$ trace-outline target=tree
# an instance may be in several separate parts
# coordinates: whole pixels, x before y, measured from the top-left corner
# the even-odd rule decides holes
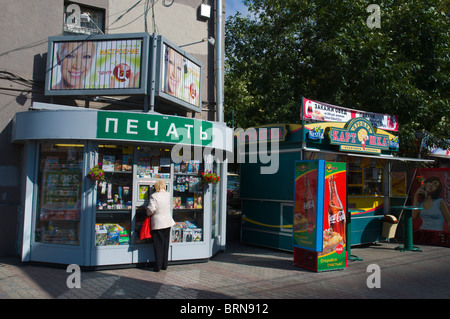
[[[449,25],[448,8],[445,0],[423,1],[390,0],[380,3],[381,28],[369,28],[367,20],[371,13],[366,11],[371,1],[351,0],[336,1],[322,0],[315,1],[301,0],[246,0],[245,2],[253,16],[242,17],[239,13],[227,19],[226,28],[225,119],[230,125],[231,113],[235,115],[235,126],[246,127],[271,123],[300,122],[300,108],[302,96],[323,102],[361,110],[398,115],[400,124],[399,133],[401,152],[417,154],[415,132],[428,132],[440,147],[448,147],[450,126],[449,81]]]

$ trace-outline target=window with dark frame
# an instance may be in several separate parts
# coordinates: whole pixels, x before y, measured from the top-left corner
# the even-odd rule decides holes
[[[72,2],[67,1],[64,3],[63,22],[63,35],[100,34],[105,32],[105,9],[98,8],[82,5]],[[89,19],[86,17],[89,16]]]

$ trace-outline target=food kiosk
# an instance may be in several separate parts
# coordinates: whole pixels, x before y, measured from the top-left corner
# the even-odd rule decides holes
[[[241,185],[242,217],[241,238],[243,242],[293,251],[294,199],[295,162],[305,160],[321,160],[346,163],[346,199],[351,229],[348,245],[378,242],[382,239],[383,216],[396,212],[390,210],[390,205],[404,205],[408,191],[410,169],[416,166],[422,159],[395,157],[399,144],[397,133],[399,124],[396,116],[359,111],[332,105],[304,98],[302,102],[302,124],[274,124],[241,131],[236,137],[237,153],[244,158],[241,164]],[[270,174],[262,174],[262,169],[268,166],[267,162],[251,160],[255,154],[262,153],[270,154],[272,162],[277,161],[277,170]]]

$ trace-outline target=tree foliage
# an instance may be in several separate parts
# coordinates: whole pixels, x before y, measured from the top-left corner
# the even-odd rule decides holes
[[[225,120],[236,127],[247,127],[271,123],[300,123],[301,96],[324,102],[361,110],[398,115],[400,126],[400,144],[402,153],[416,152],[415,132],[429,132],[437,141],[448,140],[450,128],[449,79],[449,23],[448,8],[444,0],[424,1],[388,0],[380,3],[381,28],[368,28],[367,20],[371,13],[366,11],[371,1],[353,0],[244,0],[252,16],[244,17],[238,13],[226,20]],[[234,123],[230,122],[234,112]]]

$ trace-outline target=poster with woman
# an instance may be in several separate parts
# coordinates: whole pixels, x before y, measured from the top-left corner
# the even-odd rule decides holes
[[[422,210],[413,211],[413,228],[415,232],[415,243],[416,237],[420,240],[419,236],[421,231],[441,233],[450,233],[450,168],[424,168],[417,170],[416,176],[413,181],[412,189],[411,193],[413,206],[423,206]],[[436,245],[436,242],[431,243]]]
[[[51,40],[50,65],[47,80],[49,81],[47,94],[59,92],[60,95],[64,93],[71,94],[73,90],[82,90],[86,94],[88,90],[94,92],[98,90],[138,89],[142,89],[141,66],[143,57],[144,39],[140,38],[111,39],[99,40],[88,40],[76,41],[68,40],[55,36],[55,40]]]
[[[164,62],[162,72],[162,92],[163,92],[190,104],[194,105],[198,107],[200,104],[200,66],[181,54],[171,47],[163,43]]]

